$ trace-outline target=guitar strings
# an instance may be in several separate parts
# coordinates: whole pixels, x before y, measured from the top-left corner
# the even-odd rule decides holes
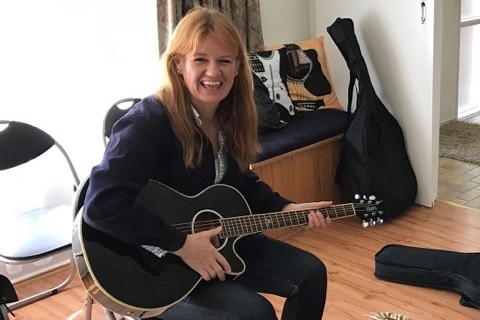
[[[316,208],[294,211],[278,212],[258,214],[253,214],[241,216],[225,218],[220,217],[217,219],[203,220],[197,221],[192,225],[192,222],[188,222],[175,224],[171,225],[176,229],[187,233],[192,232],[192,227],[198,232],[199,231],[208,230],[223,225],[229,228],[233,227],[227,223],[232,221],[236,222],[244,220],[250,224],[245,227],[246,228],[250,227],[252,230],[252,223],[254,223],[255,227],[262,226],[262,222],[266,227],[259,230],[256,232],[268,230],[267,225],[279,227],[280,226],[284,226],[303,225],[308,223],[307,216],[310,211],[315,210],[324,211],[323,214],[332,218],[341,218],[350,216],[354,214],[371,213],[372,210],[365,210],[365,207],[373,205],[374,204],[365,204],[354,203],[346,205],[336,205],[324,208]],[[265,220],[276,216],[277,223],[273,220],[266,223]],[[342,215],[338,215],[337,208],[339,207],[344,207],[341,211]],[[285,225],[285,219],[290,220],[290,224]],[[241,225],[237,227],[233,229],[243,229]],[[296,222],[293,224],[292,216]],[[356,210],[352,209],[351,206],[353,206]],[[300,218],[297,216],[302,215]],[[282,220],[283,224],[279,221]]]

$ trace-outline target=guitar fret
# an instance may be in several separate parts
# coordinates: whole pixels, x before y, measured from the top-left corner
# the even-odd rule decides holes
[[[264,214],[265,219],[264,220],[265,225],[264,230],[266,230],[273,229],[274,225],[271,214]]]
[[[292,220],[292,216],[290,213],[288,216],[290,223],[288,226],[293,226],[294,225]]]
[[[271,216],[272,224],[272,228],[278,228],[279,224],[280,226],[279,218],[281,217],[283,219],[285,219],[281,216],[284,214],[282,213],[279,215],[273,215]]]
[[[247,234],[245,224],[238,223],[238,224],[241,228],[239,235],[240,234]],[[236,220],[238,221],[242,219],[238,218]]]
[[[288,223],[287,222],[285,215],[289,213],[282,212],[280,215],[280,217],[283,219],[277,219],[277,225],[276,223],[275,228],[279,228],[284,226]]]
[[[337,211],[337,207],[335,206],[331,209],[333,209],[332,212],[329,213],[329,217],[332,218],[340,217],[339,216]]]
[[[287,227],[292,225],[292,221],[291,218],[292,212],[283,212],[285,213],[281,215],[284,217],[284,222],[283,224],[278,226],[279,227]]]
[[[249,227],[249,216],[246,216],[244,219],[243,228],[242,230],[244,234],[250,234]]]
[[[248,227],[247,229],[249,233],[255,233],[255,225],[256,227],[253,215],[249,215],[251,216],[248,216],[247,221],[248,219]]]
[[[308,224],[308,214],[303,213],[302,216],[303,220],[302,221],[303,224]]]
[[[260,232],[260,231],[264,230],[262,224],[262,223],[264,219],[262,217],[258,216],[255,220],[256,220],[256,232]]]
[[[305,216],[306,212],[302,211],[300,212],[296,212],[295,214],[296,220],[296,224],[299,225],[304,224],[305,220]],[[303,218],[303,220],[300,219]],[[299,216],[300,213],[300,218]]]
[[[259,229],[258,228],[257,221],[255,220],[257,220],[255,216],[253,215],[251,215],[250,220],[249,218],[250,222],[251,232],[253,233],[258,232]]]

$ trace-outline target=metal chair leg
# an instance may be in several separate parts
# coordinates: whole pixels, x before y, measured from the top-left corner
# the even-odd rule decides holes
[[[76,271],[76,267],[73,256],[70,259],[70,272],[67,278],[61,283],[55,287],[49,289],[44,291],[22,299],[18,301],[14,302],[8,304],[8,308],[11,310],[15,310],[20,308],[31,303],[45,298],[56,294],[68,286],[73,279]]]
[[[84,320],[91,320],[92,316],[92,311],[93,299],[87,294],[85,298],[84,307]]]
[[[5,306],[5,305],[1,304],[3,305],[0,305],[0,320],[9,320],[8,312]]]

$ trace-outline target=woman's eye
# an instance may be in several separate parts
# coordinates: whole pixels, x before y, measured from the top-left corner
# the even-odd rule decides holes
[[[233,61],[226,59],[222,59],[224,60],[220,60],[220,63],[225,64],[229,64]]]

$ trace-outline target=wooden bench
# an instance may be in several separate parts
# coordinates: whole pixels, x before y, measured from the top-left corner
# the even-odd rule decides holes
[[[275,190],[284,196],[296,202],[305,202],[327,200],[331,200],[335,203],[341,203],[343,198],[342,191],[335,181],[335,171],[340,158],[342,145],[342,134],[335,136],[277,156],[252,164],[251,168],[263,181],[267,183]],[[267,232],[268,235],[279,239],[285,238],[299,231],[298,227],[273,230]]]

